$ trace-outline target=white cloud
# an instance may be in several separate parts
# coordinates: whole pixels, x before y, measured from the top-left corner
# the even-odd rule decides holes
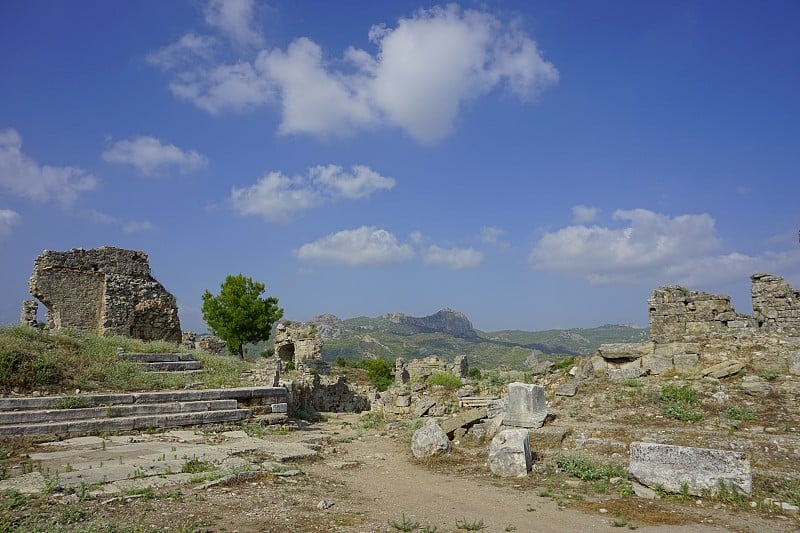
[[[40,165],[34,160],[22,153],[22,138],[15,129],[0,130],[0,185],[15,195],[38,202],[54,201],[66,206],[72,205],[80,193],[94,189],[97,184],[96,178],[77,167],[54,167],[46,165]]]
[[[471,10],[462,11],[457,5],[417,11],[411,18],[400,18],[396,28],[372,27],[370,40],[379,47],[370,89],[378,106],[391,122],[398,125],[419,141],[426,143],[436,142],[448,134],[463,104],[488,92],[506,79],[514,93],[523,98],[534,98],[540,90],[558,81],[557,68],[543,60],[534,41],[521,31],[513,30],[488,13]]]
[[[284,134],[301,133],[324,135],[341,135],[382,125],[398,127],[420,143],[435,143],[450,133],[464,105],[498,88],[505,89],[523,101],[534,100],[541,91],[558,82],[559,74],[554,65],[544,60],[535,42],[520,27],[519,21],[503,22],[488,12],[462,9],[455,5],[418,10],[411,17],[399,19],[395,27],[373,26],[368,33],[369,40],[378,49],[374,54],[350,46],[339,60],[326,60],[321,46],[305,36],[297,38],[285,48],[263,49],[254,56],[241,58],[236,64],[187,66],[175,58],[190,54],[196,57],[210,48],[209,43],[195,36],[150,55],[150,62],[161,67],[176,70],[169,89],[176,95],[213,114],[228,110],[240,111],[277,100],[283,110],[279,132]],[[205,11],[208,23],[241,44],[258,44],[263,39],[250,23],[251,2],[233,3],[213,0]]]
[[[149,54],[145,59],[148,63],[164,70],[169,70],[181,67],[189,67],[199,60],[204,61],[210,61],[213,57],[213,50],[216,40],[210,36],[201,35],[194,33],[187,33],[177,41],[158,50]]]
[[[12,232],[13,228],[21,223],[21,216],[16,212],[9,209],[0,209],[0,240],[1,240],[9,236]]]
[[[236,43],[242,45],[258,46],[263,44],[263,38],[260,32],[254,25],[255,18],[254,13],[255,4],[254,0],[210,0],[204,10],[205,20],[208,25],[218,29]]]
[[[424,253],[423,258],[423,262],[427,265],[438,265],[453,269],[460,269],[475,268],[482,262],[484,257],[482,253],[471,248],[455,248],[446,249],[432,244]]]
[[[480,242],[486,245],[491,246],[500,250],[505,250],[509,247],[509,243],[502,241],[501,238],[505,233],[502,229],[495,227],[489,226],[487,227],[482,227],[479,234]]]
[[[590,207],[583,205],[576,205],[571,208],[573,217],[573,224],[582,224],[593,221],[596,219],[598,212],[597,208]]]
[[[721,244],[716,232],[714,219],[709,214],[685,215],[670,217],[643,209],[617,210],[612,217],[616,220],[628,221],[627,227],[613,228],[599,226],[574,225],[543,235],[531,252],[529,258],[533,265],[538,268],[582,275],[592,283],[612,283],[670,281],[669,270],[688,261],[711,256],[720,250]]]
[[[377,115],[369,100],[370,96],[361,77],[341,75],[327,71],[322,61],[322,50],[317,44],[306,38],[299,38],[291,43],[286,52],[277,49],[270,52],[263,52],[255,63],[279,88],[281,96],[282,120],[279,130],[282,134],[297,133],[326,134],[343,135],[361,127],[369,127],[377,121]]]
[[[374,191],[392,189],[396,183],[394,179],[382,176],[368,167],[359,165],[353,166],[349,173],[336,165],[310,167],[307,176],[298,176],[290,177],[280,172],[270,172],[249,187],[233,189],[230,198],[233,208],[242,215],[258,215],[272,222],[288,222],[298,212],[342,199],[354,200],[369,197]]]
[[[193,71],[185,71],[178,74],[169,85],[171,92],[176,96],[191,103],[213,115],[217,115],[226,110],[241,112],[273,100],[275,91],[273,83],[246,61],[241,61],[235,64],[201,67]]]
[[[375,191],[392,189],[396,183],[394,179],[382,176],[368,167],[361,165],[352,166],[352,173],[347,173],[339,166],[333,165],[317,166],[310,169],[311,182],[328,189],[331,196],[335,198],[358,199],[370,196]]]
[[[183,174],[206,167],[209,159],[196,151],[192,150],[185,151],[172,144],[166,144],[156,138],[149,136],[140,136],[132,139],[128,139],[116,142],[112,147],[102,153],[102,158],[109,162],[134,166],[141,172],[148,175],[162,174],[174,169]]]
[[[383,266],[400,263],[411,259],[416,255],[410,245],[399,243],[396,237],[388,231],[374,227],[363,226],[356,229],[340,231],[313,242],[302,245],[295,253],[300,260],[322,263],[340,264],[350,266],[379,265]]]

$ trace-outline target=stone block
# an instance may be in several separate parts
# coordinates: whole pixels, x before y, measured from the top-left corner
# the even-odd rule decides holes
[[[276,404],[271,404],[270,408],[270,412],[273,413],[288,413],[288,403],[274,403]]]
[[[396,397],[395,402],[395,406],[400,407],[409,407],[411,404],[411,399],[410,395],[400,395]]]
[[[642,368],[608,368],[606,371],[606,377],[615,382],[620,382],[629,379],[636,379],[649,374],[649,370]]]
[[[717,493],[721,481],[728,485],[733,485],[746,494],[750,494],[752,487],[752,474],[750,464],[744,453],[706,448],[699,448],[643,442],[633,442],[630,447],[630,457],[629,472],[638,481],[644,485],[653,488],[660,486],[669,492],[680,493],[683,487],[687,487],[690,494],[701,495],[704,490]]]
[[[532,470],[532,458],[530,446],[530,432],[526,429],[517,428],[500,431],[492,440],[488,452],[488,460],[490,468],[493,474],[503,477],[520,477],[525,476]]]
[[[412,437],[411,447],[414,457],[419,458],[427,458],[446,453],[450,451],[451,444],[444,430],[437,424],[432,419],[429,423],[415,432]]]
[[[575,396],[578,390],[579,386],[579,380],[572,380],[558,387],[555,392],[555,395],[559,396],[563,396],[570,397]]]
[[[698,354],[700,351],[700,346],[698,343],[678,342],[672,342],[668,343],[662,343],[656,344],[652,355],[663,356],[666,358],[681,354]]]
[[[673,362],[676,373],[685,375],[694,373],[696,371],[699,361],[699,355],[696,353],[684,353],[682,354],[675,354],[673,357]]]
[[[672,357],[666,357],[651,355],[652,356],[647,356],[642,359],[642,367],[650,371],[651,374],[657,375],[673,369],[673,361]]]
[[[446,419],[441,422],[441,427],[447,436],[453,435],[456,429],[463,427],[469,427],[475,423],[486,417],[486,408],[482,407],[478,407],[460,413],[454,417]]]
[[[508,426],[527,428],[537,428],[542,426],[547,415],[547,405],[543,387],[538,385],[516,382],[508,384],[508,408],[504,418],[503,423]]]

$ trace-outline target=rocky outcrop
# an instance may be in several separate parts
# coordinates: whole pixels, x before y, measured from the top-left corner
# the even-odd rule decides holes
[[[56,330],[68,328],[108,335],[120,335],[145,340],[164,340],[177,343],[181,341],[181,331],[175,297],[151,276],[147,253],[110,247],[101,247],[87,250],[77,248],[64,252],[46,251],[36,259],[32,276],[29,280],[30,293],[47,307],[47,321],[50,328]]]
[[[445,333],[459,338],[472,339],[479,338],[466,314],[448,308],[444,308],[436,313],[425,317],[414,317],[399,313],[384,316],[391,321],[401,324],[410,325],[425,331]]]
[[[342,320],[331,314],[325,314],[314,317],[308,322],[316,326],[319,337],[323,339],[337,339],[342,337],[343,329]]]

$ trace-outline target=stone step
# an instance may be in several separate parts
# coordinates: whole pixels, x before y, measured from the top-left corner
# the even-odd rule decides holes
[[[141,431],[158,428],[165,428],[242,421],[251,415],[251,409],[227,409],[223,410],[188,412],[139,416],[130,416],[115,418],[97,418],[33,424],[16,424],[0,425],[0,436],[30,436],[52,434],[68,437],[102,433],[113,433],[135,431]]]
[[[490,396],[466,396],[460,398],[460,407],[483,407],[487,406],[490,401],[497,399],[496,397]]]
[[[195,361],[194,356],[190,353],[128,353],[124,352],[120,354],[123,359],[135,362],[147,363],[164,362]]]
[[[95,418],[113,418],[135,416],[145,416],[163,414],[183,413],[237,409],[239,403],[234,399],[223,400],[136,404],[128,404],[99,407],[64,409],[9,411],[0,412],[0,425],[43,423],[66,421],[74,421]]]
[[[288,392],[284,387],[244,387],[240,388],[177,390],[132,393],[82,394],[75,396],[11,397],[0,397],[0,411],[17,410],[38,410],[53,409],[59,405],[76,398],[81,398],[80,402],[85,402],[84,407],[99,407],[113,405],[176,402],[187,402],[232,399],[247,403],[257,402],[263,405],[268,405],[287,402]]]
[[[158,372],[198,371],[202,369],[201,363],[198,361],[192,360],[190,361],[168,361],[146,362],[137,362],[136,364],[147,371]]]

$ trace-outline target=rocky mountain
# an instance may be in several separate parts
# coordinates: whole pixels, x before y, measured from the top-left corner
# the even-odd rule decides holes
[[[401,357],[408,359],[421,358],[433,355],[449,360],[458,355],[467,354],[470,364],[487,367],[505,366],[522,369],[533,350],[543,359],[555,360],[563,357],[592,355],[601,343],[616,342],[640,342],[649,338],[649,329],[628,325],[606,325],[593,328],[576,328],[560,330],[530,331],[509,330],[490,332],[476,330],[466,315],[456,310],[444,309],[425,317],[414,317],[400,313],[385,314],[377,317],[360,317],[342,320],[332,315],[322,315],[312,320],[324,342],[322,353],[325,360],[332,361],[339,357],[358,359],[365,357],[380,357],[391,360]]]
[[[425,317],[414,317],[399,313],[383,315],[390,321],[400,324],[406,324],[427,332],[437,332],[459,338],[468,339],[476,339],[479,337],[476,331],[474,330],[471,322],[465,314],[449,308],[444,308],[436,313]]]

